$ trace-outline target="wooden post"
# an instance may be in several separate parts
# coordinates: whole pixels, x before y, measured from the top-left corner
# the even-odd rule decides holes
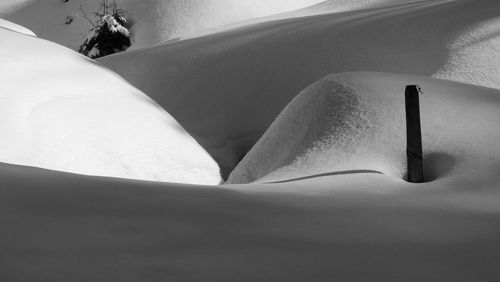
[[[410,85],[406,87],[405,96],[406,112],[407,134],[407,164],[408,182],[413,183],[424,183],[423,157],[422,140],[420,115],[419,96],[421,92],[419,85]]]

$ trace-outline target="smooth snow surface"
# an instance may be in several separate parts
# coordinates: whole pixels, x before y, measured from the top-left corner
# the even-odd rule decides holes
[[[500,12],[497,7],[497,17],[482,21],[456,36],[456,38],[450,42],[448,47],[450,52],[449,59],[446,65],[441,68],[434,76],[440,78],[448,79],[481,85],[496,88],[500,88],[500,66],[499,62],[500,44]]]
[[[322,0],[183,0],[116,0],[118,6],[127,12],[127,18],[132,25],[131,30],[134,40],[132,49],[150,46],[168,39],[193,33],[222,25],[252,18],[261,17],[305,7],[321,2]],[[90,25],[80,10],[80,5],[89,15],[98,10],[98,0],[72,0],[65,3],[60,0],[12,0],[0,4],[0,16],[31,29],[41,37],[48,39],[76,50],[86,37]],[[70,25],[66,25],[65,21],[68,16],[73,17],[74,21]]]
[[[3,28],[18,32],[28,35],[35,36],[37,35],[32,32],[32,31],[24,27],[8,21],[4,20],[0,18],[0,28]]]
[[[500,131],[497,124],[500,119],[500,90],[491,89],[420,77],[380,73],[348,73],[329,76],[307,88],[288,105],[230,176],[228,183],[246,183],[254,181],[280,181],[331,173],[346,173],[360,171],[376,171],[403,179],[406,168],[406,132],[404,90],[406,85],[419,84],[424,92],[421,98],[422,129],[427,177],[429,181],[441,177],[457,175],[472,175],[489,171],[495,175],[500,169]]]
[[[98,60],[100,65],[56,44],[0,28],[0,161],[85,173],[167,181],[213,184],[220,180],[217,164],[181,127],[176,120],[216,158],[226,176],[248,154],[231,176],[229,183],[255,183],[203,186],[80,175],[0,163],[0,282],[173,281],[328,281],[441,282],[498,281],[500,222],[499,74],[498,21],[500,10],[499,0],[204,0],[117,0],[130,14],[136,49]],[[98,0],[0,0],[0,16],[34,30],[38,35],[75,49],[87,35],[88,24],[78,12],[79,4],[92,13]],[[416,185],[403,181],[405,136],[403,95],[405,84],[420,84],[424,91],[422,95],[426,183]],[[488,88],[435,79],[431,76],[497,88]],[[115,69],[142,92],[103,65]],[[180,38],[142,49],[172,36]],[[72,24],[64,25],[67,16],[75,16]]]
[[[207,184],[218,184],[220,179],[218,166],[212,159],[183,129],[174,119],[149,98],[117,75],[70,50],[47,41],[0,28],[0,79],[0,161],[9,163],[26,165],[85,174],[162,181]]]
[[[0,221],[3,230],[0,234],[0,280],[29,282],[52,281],[72,282],[99,281],[137,282],[194,281],[269,281],[278,282],[301,281],[378,281],[390,282],[413,281],[443,282],[496,281],[498,276],[500,225],[499,178],[467,177],[416,186],[396,181],[387,176],[371,174],[320,177],[292,183],[267,185],[239,185],[235,188],[248,189],[244,193],[212,187],[130,181],[82,176],[0,164]],[[275,192],[279,189],[306,192],[323,186],[324,192],[317,196]]]
[[[210,10],[213,17],[213,21],[218,22],[222,19],[216,16],[233,7],[233,16],[238,16],[239,20],[226,21],[223,25],[217,24],[207,25],[203,28],[193,29],[189,32],[182,32],[176,33],[180,40],[208,35],[242,27],[270,21],[321,14],[328,13],[336,13],[387,5],[392,2],[402,1],[400,0],[334,0],[284,1],[278,0],[272,1],[250,0],[238,1],[234,3],[228,3],[206,0],[213,6]],[[300,8],[313,3],[319,4],[296,10],[290,7]],[[241,16],[246,14],[254,14],[254,16]],[[402,0],[408,2],[416,0]],[[169,26],[177,26],[175,23]],[[259,12],[255,11],[258,8]],[[171,27],[166,28],[171,30]]]
[[[0,3],[0,14],[5,14],[14,12],[28,5],[35,0],[2,0]]]
[[[320,2],[324,0],[206,0],[150,0],[146,1],[126,0],[122,0],[124,7],[130,11],[133,17],[132,18],[137,27],[132,29],[136,36],[136,43],[132,48],[138,48],[148,46],[173,38],[188,35],[212,28],[219,27],[236,22],[249,19],[262,17],[306,7]]]
[[[285,106],[304,88],[328,74],[352,71],[375,71],[445,77],[458,81],[500,88],[495,82],[500,75],[496,62],[500,60],[500,49],[489,43],[483,48],[475,48],[496,34],[477,36],[458,52],[452,43],[500,16],[497,0],[472,1],[468,0],[434,0],[430,1],[384,1],[373,7],[374,1],[362,9],[356,9],[341,13],[336,12],[334,2],[319,4],[326,7],[319,15],[317,8],[305,9],[303,16],[299,17],[300,12],[294,13],[294,17],[245,26],[219,33],[170,43],[102,58],[100,62],[117,72],[156,101],[177,119],[214,157],[226,173],[232,170],[264,132]],[[483,59],[475,62],[476,57]]]

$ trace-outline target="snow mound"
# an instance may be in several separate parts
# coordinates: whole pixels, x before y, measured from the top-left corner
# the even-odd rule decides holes
[[[271,1],[263,0],[158,0],[139,1],[135,0],[117,0],[118,7],[127,11],[127,19],[132,23],[131,32],[135,40],[131,48],[140,48],[153,45],[168,39],[185,35],[226,24],[258,17],[268,16],[274,14],[294,10],[318,3],[323,0],[275,0]],[[75,50],[85,40],[89,25],[80,10],[80,5],[89,15],[98,10],[98,0],[72,0],[67,2],[40,0],[13,0],[9,2],[0,4],[0,16],[17,23],[28,27],[35,31],[40,37],[59,43]],[[73,17],[73,22],[69,25],[65,25],[66,17]]]
[[[172,117],[145,95],[114,73],[101,67],[75,52],[48,41],[6,30],[0,28],[0,80],[0,161],[15,164],[26,165],[84,174],[161,181],[206,184],[220,184],[219,170],[216,163]]]
[[[132,48],[139,48],[156,44],[169,39],[197,33],[207,29],[210,29],[245,20],[262,17],[306,7],[324,1],[322,0],[275,0],[271,1],[265,0],[175,0],[168,1],[160,0],[150,0],[148,4],[133,0],[122,0],[124,7],[130,11],[134,21],[138,26],[131,30],[135,32],[137,42]]]
[[[406,168],[406,143],[404,85],[419,84],[424,91],[421,101],[422,128],[426,167],[428,180],[447,175],[463,174],[490,171],[495,174],[500,170],[500,155],[498,122],[500,118],[500,91],[452,82],[414,76],[367,72],[363,73],[347,73],[328,76],[304,90],[289,104],[229,177],[228,183],[246,183],[256,181],[278,181],[331,173],[338,174],[365,171],[376,171],[399,178],[404,176]]]
[[[500,30],[500,12],[497,17],[479,22],[458,35],[449,44],[450,55],[447,64],[440,69],[434,76],[440,78],[454,80],[496,88],[500,88],[500,65],[498,65],[500,49],[500,33],[497,31]]]
[[[37,35],[30,30],[22,26],[16,24],[9,21],[4,20],[0,18],[0,28],[4,28],[21,33],[32,36],[36,36]]]
[[[328,74],[352,71],[374,71],[432,76],[448,65],[447,72],[454,81],[483,85],[482,76],[500,78],[500,71],[469,59],[466,66],[474,70],[475,76],[462,75],[463,64],[448,64],[456,58],[450,44],[479,25],[499,17],[497,0],[471,1],[392,1],[385,5],[340,13],[330,13],[265,22],[206,36],[173,42],[146,49],[132,51],[104,58],[99,61],[117,72],[156,101],[177,119],[214,157],[225,171],[231,171],[270,125],[273,120],[295,95],[309,85]],[[480,56],[487,58],[493,64],[500,60],[500,49],[492,47],[487,49],[470,49],[469,58]],[[479,39],[470,41],[471,46],[482,43]],[[477,52],[488,52],[482,55]]]

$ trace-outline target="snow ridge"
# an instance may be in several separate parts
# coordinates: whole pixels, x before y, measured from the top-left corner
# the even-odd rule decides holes
[[[419,84],[425,92],[421,99],[422,124],[427,180],[453,175],[472,175],[480,171],[496,174],[500,169],[500,148],[496,145],[500,137],[500,131],[496,129],[500,114],[500,91],[423,77],[395,74],[362,72],[330,75],[308,87],[289,104],[231,174],[227,183],[272,182],[323,174],[356,171],[377,171],[396,178],[404,179],[406,167],[406,147],[404,90],[406,85]],[[474,98],[471,102],[470,93],[474,93]]]

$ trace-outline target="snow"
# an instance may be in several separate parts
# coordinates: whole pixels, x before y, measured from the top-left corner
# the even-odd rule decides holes
[[[500,149],[498,145],[500,134],[497,124],[500,119],[500,90],[485,88],[416,76],[366,72],[339,74],[328,76],[302,91],[282,112],[259,141],[238,165],[229,178],[228,183],[273,182],[331,173],[350,173],[364,171],[378,172],[402,179],[406,171],[406,130],[404,93],[406,85],[418,84],[425,91],[421,98],[421,113],[427,180],[458,175],[475,175],[479,172],[496,174],[500,169]]]
[[[11,13],[16,11],[28,5],[35,0],[4,0],[0,2],[0,12],[4,14],[7,13]]]
[[[109,28],[110,31],[114,32],[118,32],[128,37],[130,35],[128,30],[124,27],[118,23],[114,16],[110,15],[105,15],[103,19],[107,24]]]
[[[496,88],[500,88],[500,78],[498,75],[500,72],[500,67],[498,64],[498,55],[500,51],[500,35],[497,30],[500,30],[500,15],[496,17],[482,21],[463,32],[450,42],[448,47],[450,51],[449,60],[434,76],[440,78],[455,80]]]
[[[219,168],[213,160],[185,130],[167,113],[148,97],[115,74],[72,51],[56,44],[0,28],[1,43],[0,48],[0,75],[2,82],[0,86],[0,133],[0,161],[9,163],[26,165],[85,174],[160,181],[206,184],[220,184]]]
[[[499,121],[498,39],[495,32],[499,16],[497,0],[330,0],[324,1],[126,0],[118,2],[131,12],[134,50],[92,61],[56,44],[0,27],[0,163],[0,177],[0,281],[408,281],[497,281],[499,260],[500,180]],[[38,36],[75,49],[87,35],[88,24],[77,9],[81,3],[88,12],[96,9],[94,0],[0,0],[0,17],[32,29]],[[422,90],[426,184],[411,184],[404,181],[404,144],[403,95],[406,84],[420,84]],[[202,186],[188,183],[217,184],[221,179],[214,157],[226,177],[233,171],[227,185]],[[64,25],[67,15],[76,17],[72,24]]]
[[[35,36],[37,35],[32,32],[32,31],[24,27],[8,21],[4,20],[0,18],[0,28],[3,28],[18,32],[28,35]]]
[[[137,25],[136,31],[137,37],[137,41],[133,48],[138,48],[150,46],[164,41],[170,39],[196,33],[204,30],[223,26],[228,24],[253,18],[257,18],[305,7],[321,2],[323,0],[275,0],[271,1],[255,0],[178,0],[169,1],[159,0],[150,0],[148,4],[133,0],[123,0],[123,6],[134,15],[149,15],[138,18],[133,18]]]
[[[474,76],[461,74],[465,64],[449,64],[456,58],[450,44],[488,20],[497,18],[497,1],[440,1],[393,1],[380,5],[338,13],[331,4],[326,6],[334,11],[325,10],[316,16],[306,8],[302,17],[296,14],[290,18],[243,26],[218,33],[177,41],[168,42],[158,46],[128,52],[100,59],[101,63],[117,72],[156,101],[179,121],[217,161],[226,175],[232,170],[257,141],[284,107],[304,88],[328,74],[352,71],[375,71],[441,77],[445,65],[447,76],[455,81],[483,85],[482,77],[500,77],[490,66],[500,59],[500,51],[492,47],[486,50],[471,48],[470,58],[488,56],[489,64],[472,60],[463,61]],[[481,44],[481,40],[471,41],[472,46]]]
[[[186,35],[206,29],[252,18],[268,16],[274,14],[294,10],[321,2],[321,0],[275,0],[271,1],[251,0],[152,0],[145,1],[128,0],[117,0],[118,7],[126,11],[128,20],[132,23],[131,32],[134,38],[132,49],[136,49],[153,45],[172,38]],[[98,9],[98,0],[72,0],[65,3],[58,0],[21,0],[9,1],[0,3],[0,17],[30,28],[41,37],[58,43],[75,50],[84,42],[89,29],[89,24],[80,10],[80,5],[89,16]],[[69,25],[63,24],[68,16],[73,17],[74,21]]]
[[[0,281],[150,281],[355,281],[404,281],[410,279],[424,281],[495,281],[498,273],[499,208],[498,177],[478,180],[457,179],[453,182],[425,184],[417,187],[398,182],[381,175],[341,176],[347,184],[338,182],[338,175],[284,184],[262,185],[238,185],[253,192],[185,185],[139,182],[74,175],[0,164],[0,220],[4,232],[0,232],[1,265]],[[314,196],[275,191],[292,187],[301,193],[320,186],[329,191],[343,189],[332,196],[324,193]],[[372,193],[376,188],[387,193]],[[258,193],[254,190],[276,192]]]
[[[254,25],[266,22],[287,19],[303,17],[315,15],[339,13],[370,8],[380,7],[401,2],[401,0],[327,0],[325,1],[319,1],[318,4],[299,9],[261,17],[247,19],[214,27],[195,31],[191,33],[182,34],[176,39],[181,40],[190,39],[222,32],[247,26]],[[406,2],[410,2],[413,0],[403,0]]]

